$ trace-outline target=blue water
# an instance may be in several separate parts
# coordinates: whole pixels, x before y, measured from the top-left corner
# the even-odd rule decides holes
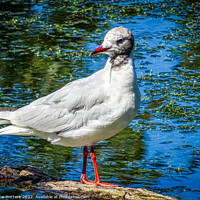
[[[88,57],[90,51],[100,45],[107,30],[120,25],[128,28],[133,32],[135,39],[135,62],[139,85],[142,96],[142,103],[137,116],[126,129],[117,135],[105,141],[99,142],[95,146],[100,177],[103,181],[114,183],[124,187],[145,188],[166,195],[186,200],[194,200],[200,198],[200,143],[199,136],[200,130],[199,89],[200,85],[199,78],[199,50],[198,46],[199,38],[197,34],[200,27],[196,24],[198,5],[196,1],[194,6],[188,2],[169,2],[155,1],[151,2],[152,9],[150,9],[149,4],[145,2],[134,3],[126,1],[120,3],[110,2],[110,9],[115,9],[116,15],[113,19],[108,7],[98,7],[99,11],[104,11],[102,16],[95,16],[97,25],[76,25],[77,21],[72,18],[62,21],[63,16],[72,16],[56,12],[60,5],[41,1],[37,3],[28,4],[23,8],[23,12],[12,10],[12,17],[7,16],[8,11],[1,4],[3,29],[1,30],[0,67],[0,106],[15,106],[20,107],[61,87],[68,82],[90,75],[104,66],[107,58],[103,56],[92,58]],[[7,165],[14,167],[21,165],[33,165],[45,172],[58,178],[79,181],[82,168],[82,148],[67,148],[59,146],[54,146],[39,138],[14,136],[0,136],[0,167]],[[15,188],[6,188],[2,186],[0,190],[0,195],[12,194],[24,196],[31,195],[35,198],[46,194],[41,191],[20,191]],[[141,10],[127,16],[122,15],[123,11],[118,11],[124,7],[133,5]],[[94,179],[92,164],[89,160],[87,171],[88,179]],[[82,5],[75,4],[73,8],[66,4],[67,13],[70,9],[86,8]],[[82,24],[92,21],[84,18]],[[87,17],[93,17],[93,13],[89,13]],[[31,14],[26,17],[25,12]],[[180,15],[175,14],[180,11]]]

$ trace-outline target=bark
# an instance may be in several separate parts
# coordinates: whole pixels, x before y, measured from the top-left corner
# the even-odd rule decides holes
[[[16,168],[12,168],[7,166],[0,169],[0,185],[4,185],[6,187],[11,187],[9,186],[20,188],[24,190],[28,190],[36,188],[40,190],[47,191],[49,196],[50,194],[52,199],[56,196],[60,198],[69,199],[77,199],[100,200],[109,199],[118,200],[170,200],[175,199],[170,197],[161,195],[145,189],[126,188],[120,187],[108,188],[110,187],[103,187],[91,186],[83,184],[79,182],[64,180],[59,180],[42,172],[38,168],[31,166],[20,166]]]

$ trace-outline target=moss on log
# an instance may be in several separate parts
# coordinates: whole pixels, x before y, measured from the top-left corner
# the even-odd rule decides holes
[[[101,187],[86,185],[79,182],[64,180],[59,180],[42,172],[38,168],[31,166],[20,166],[16,168],[12,168],[7,166],[0,169],[0,183],[6,187],[14,186],[15,187],[30,190],[31,188],[34,189],[36,188],[41,190],[46,191],[53,196],[53,195],[58,196],[65,199],[75,199],[102,200],[106,199],[121,200],[121,199],[126,200],[173,200],[173,198],[152,192],[145,189],[126,188],[120,187]]]

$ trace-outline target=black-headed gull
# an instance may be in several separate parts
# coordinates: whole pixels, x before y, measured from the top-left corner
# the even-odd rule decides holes
[[[15,111],[6,111],[0,112],[0,124],[11,124],[8,126],[0,129],[0,135],[7,135],[38,136],[49,141],[53,144],[73,147],[84,146],[83,151],[83,169],[80,182],[88,184],[95,184],[99,186],[116,186],[108,183],[102,183],[99,178],[93,146],[96,142],[104,140],[113,136],[118,133],[130,123],[134,117],[140,105],[140,93],[138,88],[137,81],[132,54],[134,43],[134,39],[132,33],[127,29],[121,26],[112,29],[106,34],[102,45],[94,50],[90,55],[101,53],[107,54],[109,57],[104,68],[100,70],[88,77],[71,82],[55,92],[34,101],[28,105],[21,108]],[[93,164],[95,175],[95,181],[90,181],[86,180],[86,166],[87,162],[88,146],[91,146],[90,154]]]

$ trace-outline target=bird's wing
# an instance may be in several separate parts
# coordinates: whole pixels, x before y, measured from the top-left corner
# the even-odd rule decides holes
[[[75,130],[87,125],[91,120],[97,120],[105,114],[106,115],[111,112],[109,107],[106,102],[108,98],[102,83],[102,79],[90,76],[89,78],[81,79],[68,84],[59,90],[47,96],[41,98],[24,107],[17,110],[13,114],[11,122],[19,126],[32,128],[44,132],[49,132],[60,133]]]

